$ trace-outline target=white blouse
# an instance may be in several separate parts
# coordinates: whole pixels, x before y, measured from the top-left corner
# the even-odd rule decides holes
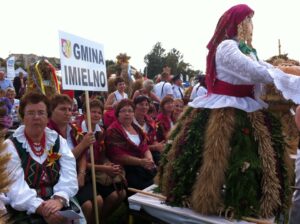
[[[24,171],[22,167],[20,158],[13,142],[8,138],[4,143],[6,147],[5,149],[5,153],[11,153],[11,158],[7,167],[12,179],[14,180],[10,187],[8,192],[6,193],[7,199],[12,207],[17,210],[25,211],[29,214],[35,213],[36,210],[44,200],[38,197],[35,189],[31,189],[24,178]],[[59,160],[60,168],[60,176],[57,184],[53,187],[54,195],[62,197],[69,203],[69,199],[77,194],[78,186],[75,159],[65,139],[60,136],[60,148],[58,152],[62,155]],[[50,150],[54,144],[58,136],[58,133],[48,128],[45,128],[46,140],[46,146],[45,153],[40,157],[37,156],[31,151],[30,146],[24,134],[25,125],[21,125],[13,134],[26,150],[35,161],[41,164],[47,159],[47,155],[46,151]]]
[[[263,84],[274,83],[277,89],[281,91],[286,99],[290,99],[299,104],[300,102],[300,77],[292,75],[288,75],[280,70],[265,62],[256,60],[254,55],[247,56],[240,51],[238,47],[238,42],[233,40],[225,40],[217,47],[216,56],[216,70],[218,79],[236,85],[254,85],[254,99],[250,97],[238,97],[216,94],[211,94],[204,96],[199,96],[189,103],[189,106],[196,108],[215,108],[234,107],[248,112],[252,112],[267,107],[267,104],[259,98],[263,90]]]
[[[114,93],[115,98],[114,96],[116,102],[118,102],[122,100],[123,99],[127,99],[128,97],[128,96],[124,91],[123,96],[117,89]]]
[[[132,134],[125,129],[124,129],[128,137],[135,145],[139,146],[139,145],[141,142],[140,138],[138,134]]]

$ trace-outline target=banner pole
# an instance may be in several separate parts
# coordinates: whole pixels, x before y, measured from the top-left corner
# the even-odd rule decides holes
[[[90,151],[91,167],[92,175],[93,193],[94,208],[95,214],[96,224],[99,224],[99,217],[98,210],[97,199],[96,182],[95,171],[94,154],[93,145],[92,143],[89,147]],[[86,109],[88,124],[88,131],[91,132],[92,132],[91,121],[90,108],[89,97],[89,93],[86,89],[85,94]]]

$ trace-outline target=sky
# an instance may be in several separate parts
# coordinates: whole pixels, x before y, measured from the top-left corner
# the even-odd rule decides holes
[[[58,30],[64,31],[104,45],[104,56],[106,60],[116,60],[116,56],[120,53],[126,53],[131,56],[130,64],[140,70],[145,67],[144,56],[149,53],[157,42],[161,42],[162,46],[167,52],[174,48],[182,53],[184,61],[191,64],[192,69],[205,71],[206,58],[207,52],[206,46],[213,34],[218,20],[227,9],[236,4],[244,3],[249,5],[255,12],[253,19],[254,28],[253,35],[253,46],[257,49],[259,58],[264,60],[278,54],[278,39],[280,39],[282,53],[287,53],[290,58],[300,61],[300,36],[299,27],[300,15],[296,0],[250,0],[246,1],[226,0],[102,0],[9,0],[0,0],[1,8],[0,57],[5,58],[11,53],[22,53],[27,54],[31,53],[51,57],[59,57]]]

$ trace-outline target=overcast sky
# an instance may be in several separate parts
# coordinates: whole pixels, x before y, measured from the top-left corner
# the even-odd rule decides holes
[[[173,48],[178,50],[184,55],[184,61],[190,63],[194,69],[205,70],[206,46],[213,33],[219,17],[230,7],[239,3],[247,3],[255,12],[253,20],[254,25],[253,44],[257,51],[260,58],[265,59],[278,54],[278,39],[281,39],[282,53],[288,53],[290,58],[300,61],[300,34],[299,27],[300,15],[296,0],[252,0],[246,1],[224,0],[118,0],[22,0],[2,0],[0,16],[1,20],[0,47],[0,57],[6,58],[11,53],[33,53],[39,55],[59,57],[58,30],[64,31],[103,44],[105,59],[115,60],[116,54],[125,53],[131,57],[130,64],[139,69],[144,69],[144,56],[151,51],[156,42],[161,42],[163,47],[168,51]]]

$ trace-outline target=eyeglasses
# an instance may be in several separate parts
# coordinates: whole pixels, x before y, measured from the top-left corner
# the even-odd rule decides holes
[[[118,112],[123,113],[134,113],[134,111],[133,110],[129,110],[123,109],[125,110],[121,110]]]
[[[24,113],[26,114],[24,115],[31,117],[39,116],[40,117],[47,116],[47,112],[45,111],[28,111]]]

